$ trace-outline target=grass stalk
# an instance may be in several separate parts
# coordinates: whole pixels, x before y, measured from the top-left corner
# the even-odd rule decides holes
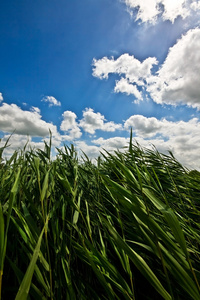
[[[199,213],[200,172],[196,171],[189,172],[171,155],[165,155],[153,150],[143,148],[133,142],[132,132],[129,147],[122,152],[118,151],[112,154],[105,152],[94,165],[85,154],[80,160],[73,145],[59,150],[57,157],[51,161],[51,138],[49,146],[46,142],[43,150],[29,150],[25,148],[19,153],[15,152],[9,159],[2,159],[2,153],[0,149],[0,294],[0,300],[5,299],[52,299],[82,300],[95,299],[145,300],[161,298],[165,299],[200,300],[199,276],[200,272],[199,254],[200,256]]]

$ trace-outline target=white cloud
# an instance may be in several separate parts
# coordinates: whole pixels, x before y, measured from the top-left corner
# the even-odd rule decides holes
[[[50,123],[48,123],[41,119],[40,110],[37,108],[32,107],[32,111],[25,111],[21,109],[21,108],[14,104],[10,104],[4,103],[0,107],[0,116],[1,114],[0,123],[0,130],[4,132],[10,133],[14,132],[17,134],[35,136],[41,137],[48,136],[49,134],[49,130],[51,130],[53,136],[57,135],[57,130],[56,126]]]
[[[107,139],[105,139],[101,137],[101,138],[90,141],[96,145],[89,145],[84,141],[76,141],[75,146],[76,144],[76,148],[79,153],[81,156],[83,151],[94,163],[94,159],[95,159],[101,155],[101,152],[105,154],[106,156],[106,152],[103,150],[109,151],[107,152],[111,153],[117,150],[118,148],[120,151],[124,151],[126,147],[127,147],[129,142],[129,138],[119,137],[115,137]]]
[[[164,137],[170,138],[173,136],[180,136],[185,137],[190,135],[192,136],[197,135],[200,130],[200,123],[197,118],[193,118],[187,122],[183,121],[179,121],[175,122],[164,119],[159,120],[154,117],[152,117],[148,118],[142,115],[134,115],[125,121],[124,125],[125,129],[129,130],[132,127],[136,135],[138,136],[147,138],[148,137],[152,137],[156,135],[156,134],[160,134]]]
[[[153,77],[149,77],[148,83],[149,83],[147,90],[150,93],[153,100],[158,103],[163,103],[175,105],[180,104],[185,104],[189,106],[200,108],[200,80],[199,82],[200,74],[200,28],[196,28],[190,30],[178,40],[174,46],[170,48],[167,56],[163,64],[158,72],[158,75]]]
[[[30,151],[31,149],[36,150],[40,149],[43,150],[45,146],[44,141],[46,141],[48,145],[49,143],[49,137],[45,138],[41,138],[36,143],[32,137],[18,134],[13,134],[11,135],[5,134],[1,140],[0,141],[0,148],[4,146],[7,140],[9,139],[7,147],[4,149],[3,153],[3,157],[8,158],[15,152],[13,151],[19,151],[25,148],[26,151]],[[55,152],[55,147],[60,147],[62,138],[58,133],[58,135],[53,137],[51,141],[51,151],[53,155]]]
[[[73,140],[81,137],[82,134],[80,128],[79,129],[78,124],[76,121],[77,116],[76,115],[74,112],[70,111],[66,111],[61,115],[63,116],[63,120],[60,127],[61,130],[67,132],[68,135],[64,136],[64,140]]]
[[[153,118],[147,118],[141,115],[131,117],[125,122],[127,131],[131,126],[135,135],[133,139],[133,143],[137,143],[141,146],[151,149],[154,145],[159,152],[167,154],[170,149],[176,158],[185,166],[191,169],[196,169],[200,170],[200,157],[199,153],[200,143],[200,122],[198,119],[194,118],[186,122],[182,121],[176,122],[167,121],[166,119],[160,120]],[[128,138],[115,136],[115,137],[106,139],[102,137],[92,140],[94,147],[86,144],[85,142],[78,142],[78,148],[83,149],[88,156],[92,158],[98,157],[100,152],[104,149],[111,153],[116,150],[125,151],[129,144],[130,139]],[[151,128],[151,133],[149,128]]]
[[[3,97],[1,92],[0,95],[0,104],[3,100]]]
[[[57,99],[52,96],[46,96],[44,97],[43,97],[41,101],[43,101],[49,103],[50,108],[52,106],[61,106],[61,102],[57,100]]]
[[[193,118],[187,122],[183,121],[179,121],[175,122],[164,119],[159,120],[154,117],[148,118],[142,115],[133,115],[124,122],[124,129],[129,131],[132,126],[134,139],[136,141],[142,146],[150,148],[154,145],[161,153],[167,153],[167,150],[171,150],[175,156],[181,163],[190,168],[199,169],[200,171],[200,158],[199,154],[200,142],[200,122],[197,118]],[[97,158],[104,149],[111,153],[116,150],[125,151],[125,150],[129,143],[129,138],[116,136],[111,138],[106,139],[102,137],[95,139],[91,141],[93,145],[89,145],[84,141],[76,140],[75,145],[81,156],[81,150],[92,159]],[[80,129],[78,123],[76,121],[76,115],[70,111],[66,111],[63,115],[62,129],[66,131],[66,135],[61,135],[55,131],[52,140],[53,152],[55,147],[60,147],[62,142],[80,138]],[[48,131],[46,127],[46,136],[38,142],[34,142],[32,137],[27,137],[18,130],[17,134],[13,134],[9,142],[10,146],[5,152],[7,156],[10,156],[14,150],[21,149],[29,141],[28,147],[44,149],[43,139],[49,142]],[[9,110],[10,118],[8,122],[12,119],[15,124],[19,124],[23,118],[24,126],[27,126],[25,115],[35,124],[38,137],[41,133],[36,125],[40,124],[47,126],[47,123],[41,120],[37,107],[34,112],[24,111],[20,110],[17,106],[11,105],[12,109]],[[100,114],[95,114],[90,108],[84,112],[94,113],[96,118],[102,120],[105,125],[110,122],[105,122],[104,117]],[[5,135],[0,143],[0,147],[2,147],[9,136],[10,135],[6,134]],[[92,132],[93,128],[93,117],[89,120],[92,127],[87,129]],[[6,116],[5,109],[3,113],[0,109],[1,116]],[[2,131],[2,123],[0,121],[0,128]],[[18,118],[19,113],[22,119]],[[6,123],[3,124],[5,130]],[[97,122],[98,126],[102,125]],[[7,104],[8,108],[11,107]]]
[[[190,7],[190,1],[184,0],[175,0],[177,1],[171,0],[162,0],[161,4],[164,5],[164,11],[162,15],[164,21],[165,20],[169,20],[173,23],[178,16],[180,16],[184,19],[188,16],[189,16],[191,12]]]
[[[143,22],[149,22],[153,23],[156,21],[157,17],[160,12],[158,5],[158,1],[156,0],[142,0],[144,1],[138,0],[123,0],[130,9],[131,14],[133,15],[133,10],[137,9],[138,10],[137,13],[136,20],[140,20]]]
[[[134,95],[138,102],[142,99],[145,92],[150,93],[151,98],[157,103],[162,104],[180,105],[181,104],[200,109],[200,67],[200,28],[195,28],[190,30],[177,41],[175,45],[170,48],[167,57],[157,73],[153,76],[152,71],[153,65],[159,64],[158,63],[155,57],[150,57],[141,62],[134,57],[126,53],[122,55],[117,59],[104,57],[98,60],[93,59],[93,76],[106,80],[111,73],[120,75],[120,80],[116,81],[114,91],[118,93],[120,92],[129,95]]]
[[[121,92],[129,94],[132,94],[139,100],[143,99],[141,94],[135,85],[131,85],[134,83],[139,86],[144,86],[151,75],[151,70],[153,67],[153,65],[157,65],[158,62],[155,57],[150,57],[141,62],[133,56],[126,53],[114,60],[114,57],[109,58],[105,57],[99,60],[93,59],[93,76],[97,77],[101,79],[107,79],[110,73],[122,75],[126,78],[121,77],[121,78],[116,84],[114,91],[117,92]]]
[[[142,100],[142,95],[137,88],[136,85],[130,84],[127,79],[123,78],[122,78],[118,81],[116,81],[116,85],[114,89],[115,92],[117,93],[121,92],[122,93],[126,93],[128,95],[132,94],[133,95],[139,100]]]
[[[129,130],[132,127],[137,135],[145,137],[152,136],[154,136],[161,128],[163,124],[163,122],[153,117],[149,118],[147,118],[142,115],[134,115],[125,121],[124,125],[125,129]]]
[[[98,112],[99,113],[95,113],[92,108],[86,108],[83,112],[83,119],[80,120],[79,126],[83,128],[83,130],[91,134],[94,134],[97,129],[104,131],[113,132],[116,130],[118,130],[122,129],[122,125],[120,124],[116,124],[113,122],[106,122],[106,120],[104,116]]]
[[[97,77],[101,79],[107,79],[109,74],[113,73],[121,75],[124,74],[127,79],[131,82],[135,82],[139,85],[143,85],[144,84],[144,80],[150,75],[151,75],[151,70],[153,66],[154,65],[158,63],[155,57],[150,57],[145,60],[141,62],[132,55],[132,56],[127,53],[123,54],[115,60],[114,57],[109,58],[105,57],[99,60],[93,59],[93,76]]]
[[[72,127],[76,127],[77,125],[76,119],[77,117],[75,113],[71,111],[65,111],[62,115],[64,120],[62,122],[60,128],[63,131],[67,131],[71,129]]]
[[[37,107],[32,106],[31,109],[31,111],[35,112],[39,114],[40,114],[40,109]]]
[[[200,1],[198,0],[193,2],[192,1],[191,8],[195,11],[196,11],[200,10]]]
[[[18,150],[23,149],[26,144],[31,141],[31,138],[29,137],[23,136],[25,135],[14,134],[11,136],[6,134],[6,135],[2,136],[4,137],[0,140],[0,148],[3,147],[8,139],[9,137],[8,147],[5,148],[3,154],[6,157],[8,157],[12,155],[15,150]],[[44,142],[43,144],[43,149],[44,147]]]
[[[102,149],[100,147],[92,145],[88,145],[85,141],[76,141],[75,146],[76,144],[76,149],[79,153],[80,156],[82,156],[84,152],[91,160],[95,159],[100,156],[100,152]]]
[[[107,150],[112,151],[119,149],[123,149],[127,146],[129,142],[129,138],[119,137],[115,137],[107,139],[105,139],[101,137],[101,138],[94,140],[91,142],[97,145],[100,145],[103,149]]]
[[[148,22],[154,24],[157,20],[160,15],[163,20],[168,20],[174,23],[175,19],[179,16],[180,16],[184,19],[188,16],[192,14],[194,10],[198,10],[200,9],[199,4],[199,2],[195,0],[141,0],[124,0],[125,3],[129,9],[132,16],[137,10],[136,16],[136,20],[141,20],[141,22]]]
[[[200,158],[199,154],[200,142],[200,121],[196,118],[191,119],[187,122],[183,121],[172,122],[165,119],[159,120],[153,117],[149,118],[145,117],[141,115],[134,115],[129,118],[124,124],[125,129],[130,130],[131,126],[138,142],[145,147],[151,144],[155,145],[158,150],[162,152],[166,152],[166,150],[171,150],[177,159],[185,165],[191,167],[200,169]]]

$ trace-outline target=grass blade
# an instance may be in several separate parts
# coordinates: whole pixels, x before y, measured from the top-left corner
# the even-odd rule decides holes
[[[41,244],[44,231],[45,227],[44,227],[40,235],[36,246],[34,250],[33,255],[31,259],[30,263],[23,279],[20,286],[17,294],[15,300],[26,300],[29,293],[29,291],[35,267],[39,254]],[[46,227],[46,224],[45,225]]]

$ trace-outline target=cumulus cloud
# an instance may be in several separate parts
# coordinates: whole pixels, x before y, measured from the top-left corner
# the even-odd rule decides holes
[[[63,120],[61,124],[60,129],[65,132],[67,132],[68,135],[64,136],[63,138],[66,140],[73,140],[81,137],[82,134],[80,128],[79,129],[78,124],[76,121],[77,117],[75,113],[71,111],[66,111],[61,115],[63,116]]]
[[[109,74],[113,73],[121,75],[124,74],[127,79],[131,82],[135,82],[139,85],[143,85],[144,84],[144,80],[150,75],[151,75],[151,70],[153,66],[154,65],[158,63],[155,57],[150,57],[141,62],[132,55],[126,53],[124,54],[123,54],[115,60],[114,57],[109,58],[105,57],[99,60],[93,59],[93,76],[97,77],[101,79],[107,79]]]
[[[41,101],[43,101],[49,103],[49,107],[54,106],[61,106],[61,102],[57,100],[57,99],[52,96],[47,96],[43,97]]]
[[[143,116],[136,116],[136,118],[129,118],[127,121],[126,128],[132,127],[134,136],[133,143],[137,143],[143,147],[151,149],[155,146],[159,152],[167,154],[170,149],[176,158],[185,166],[191,169],[196,169],[200,170],[200,158],[199,154],[200,142],[200,138],[199,134],[200,130],[200,121],[195,118],[187,122],[182,121],[176,122],[172,122],[165,120],[158,120],[155,118],[146,118]],[[118,149],[121,151],[125,151],[129,143],[129,138],[119,137],[115,137],[106,139],[102,137],[91,141],[100,148],[95,148],[95,152],[98,153],[104,149],[108,151],[108,152],[112,152]],[[139,121],[144,121],[146,126],[141,123],[137,124],[136,120]],[[152,131],[151,133],[147,126],[151,126],[150,127]],[[83,146],[87,149],[87,143]]]
[[[53,136],[57,134],[57,130],[56,126],[50,123],[48,123],[41,119],[40,110],[37,108],[33,107],[31,111],[25,111],[21,109],[21,108],[14,104],[10,104],[4,103],[0,107],[0,116],[1,114],[0,123],[0,130],[4,132],[10,133],[14,132],[17,134],[34,136],[43,137],[49,135],[49,130],[51,130]]]
[[[31,111],[36,113],[40,114],[40,109],[37,107],[32,106],[31,109]]]
[[[0,95],[0,104],[3,100],[3,97],[1,92]]]
[[[194,11],[199,11],[200,9],[200,1],[197,0],[197,1],[192,2],[191,7]]]
[[[91,134],[94,134],[97,129],[100,130],[109,132],[113,132],[116,130],[122,129],[122,125],[120,124],[116,124],[113,122],[107,122],[104,116],[98,112],[99,113],[95,113],[93,109],[89,108],[86,108],[83,112],[83,117],[80,121],[79,126],[83,128],[83,130]]]
[[[173,104],[171,105],[184,104],[190,106],[200,108],[200,67],[199,69],[200,62],[200,28],[196,28],[190,30],[184,35],[180,38],[174,46],[170,48],[167,56],[163,64],[159,70],[157,76],[149,78],[147,91],[150,92],[152,98],[155,102],[160,103]]]
[[[160,120],[154,117],[150,117],[148,118],[142,115],[134,115],[125,121],[124,125],[125,129],[129,130],[132,127],[136,135],[139,136],[147,138],[148,137],[152,137],[158,134],[163,135],[161,136],[169,138],[173,136],[180,136],[185,137],[189,135],[193,135],[193,136],[199,132],[200,132],[200,123],[197,118],[193,118],[187,122],[183,121],[176,121],[178,122],[169,121],[164,118]]]
[[[91,142],[102,147],[103,149],[111,151],[114,150],[112,151],[119,149],[123,149],[127,146],[129,142],[129,138],[119,137],[115,137],[107,139],[101,137],[99,138],[94,140]]]
[[[152,70],[153,66],[159,64],[155,57],[150,57],[141,62],[134,57],[126,53],[122,55],[117,59],[104,57],[98,60],[94,59],[93,62],[93,76],[103,79],[107,79],[111,73],[120,75],[120,79],[116,83],[114,90],[117,93],[125,93],[128,95],[133,95],[138,102],[149,93],[153,101],[160,104],[180,105],[180,104],[189,106],[200,109],[200,67],[200,28],[191,29],[176,42],[170,49],[164,62],[156,73],[153,74]]]
[[[31,138],[29,137],[23,136],[25,135],[14,134],[11,136],[7,134],[6,133],[0,141],[0,148],[4,146],[8,139],[9,139],[8,145],[6,146],[9,146],[5,148],[3,153],[4,155],[4,156],[8,157],[12,155],[14,151],[19,150],[23,148],[24,148],[27,143],[31,142]],[[44,147],[44,142],[43,144],[43,149]]]
[[[102,149],[100,147],[92,145],[88,145],[85,141],[76,141],[75,146],[76,144],[76,149],[79,153],[79,154],[81,157],[84,152],[89,158],[93,160],[94,159],[98,158],[100,156],[100,152]]]
[[[158,64],[158,60],[154,57],[150,57],[141,62],[133,56],[126,53],[118,57],[115,61],[114,57],[109,58],[105,57],[99,60],[93,59],[93,76],[97,77],[101,79],[107,79],[111,73],[120,75],[121,79],[117,81],[114,90],[116,92],[121,92],[129,94],[127,95],[133,94],[138,100],[142,100],[142,96],[137,87],[138,86],[144,86],[151,75],[151,70],[153,66]],[[123,74],[125,78],[121,77]]]
[[[9,158],[15,151],[19,151],[23,149],[27,151],[41,149],[39,150],[44,150],[45,145],[44,140],[48,145],[50,141],[50,137],[41,138],[36,141],[31,136],[27,136],[18,134],[14,134],[10,135],[9,134],[5,134],[0,141],[0,148],[4,146],[8,139],[9,139],[8,146],[4,149],[3,153],[3,157],[5,158]],[[55,147],[59,147],[61,146],[62,136],[58,134],[59,135],[54,136],[52,140],[51,141],[51,149],[52,155],[55,155]]]
[[[142,93],[140,92],[139,91],[135,85],[129,83],[127,79],[123,78],[122,78],[118,81],[116,81],[116,84],[114,90],[117,93],[121,92],[122,93],[126,93],[127,95],[131,95],[131,94],[135,96],[136,99],[141,100],[142,100]]]
[[[150,136],[154,136],[161,128],[163,124],[163,121],[159,121],[159,120],[153,117],[149,118],[147,118],[142,115],[134,115],[125,121],[124,125],[125,129],[130,130],[128,129],[133,128],[136,134],[139,135],[146,137]]]
[[[193,118],[187,122],[183,121],[172,122],[165,119],[159,120],[153,117],[149,118],[145,117],[141,115],[134,115],[125,121],[124,125],[125,129],[130,130],[131,126],[136,139],[141,145],[146,146],[151,144],[155,145],[158,150],[162,152],[166,152],[166,150],[171,150],[177,158],[180,161],[187,166],[200,169],[200,159],[199,155],[200,139],[200,122],[197,118]]]
[[[176,158],[186,167],[200,170],[200,158],[199,154],[200,142],[200,122],[196,117],[187,122],[183,121],[173,122],[165,119],[159,120],[155,118],[148,118],[141,115],[135,115],[126,120],[124,127],[129,131],[131,126],[133,130],[133,143],[137,143],[143,147],[151,149],[154,145],[159,152],[167,154],[170,149]],[[84,142],[78,142],[77,146],[85,152],[90,158],[98,157],[100,152],[104,149],[111,153],[117,150],[124,151],[126,150],[130,140],[129,138],[115,136],[111,138],[106,139],[102,137],[92,140],[94,146],[88,145]]]
[[[192,11],[200,9],[199,4],[200,3],[195,0],[175,0],[177,1],[169,0],[142,0],[144,1],[138,0],[124,0],[125,3],[129,9],[129,10],[132,16],[136,11],[136,20],[141,20],[141,22],[148,22],[153,24],[157,21],[158,17],[161,17],[164,21],[167,20],[171,21],[173,23],[178,16],[180,16],[184,19],[192,13]]]
[[[95,139],[91,141],[94,145],[88,144],[84,141],[76,141],[75,146],[76,144],[76,149],[79,153],[79,155],[82,155],[82,153],[85,153],[92,161],[102,155],[100,154],[103,153],[106,155],[106,152],[103,150],[109,151],[107,152],[111,153],[117,150],[118,148],[120,151],[124,151],[127,147],[129,142],[129,138],[119,137],[115,137],[107,139],[105,139],[101,137],[102,138]]]
[[[71,129],[72,127],[76,127],[77,125],[76,119],[77,117],[75,113],[71,111],[66,111],[61,115],[63,116],[63,120],[61,124],[60,129],[63,131],[67,131]]]

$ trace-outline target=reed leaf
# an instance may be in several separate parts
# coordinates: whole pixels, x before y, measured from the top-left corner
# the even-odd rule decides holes
[[[38,241],[34,250],[33,254],[26,272],[20,286],[17,294],[15,298],[15,300],[26,300],[28,296],[31,283],[33,274],[35,269],[36,264],[39,254],[41,244],[45,227],[44,227],[39,237]],[[46,226],[47,222],[45,225]]]

